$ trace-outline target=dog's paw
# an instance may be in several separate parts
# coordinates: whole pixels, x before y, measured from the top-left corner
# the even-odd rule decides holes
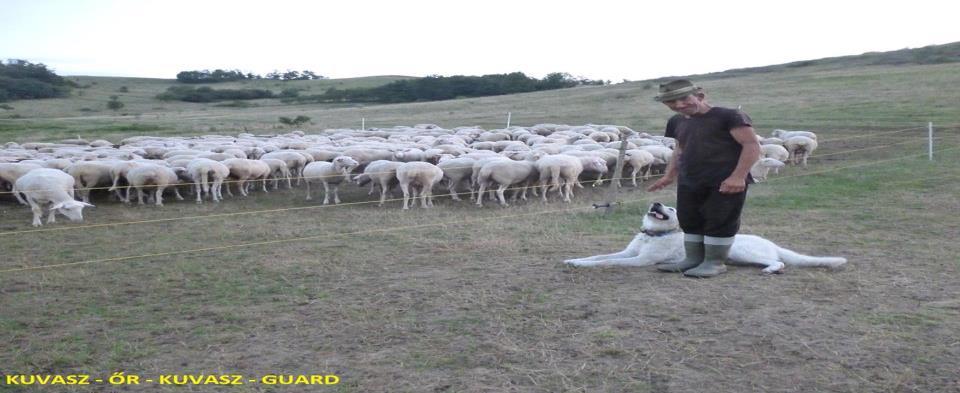
[[[572,260],[567,260],[563,262],[571,266],[582,267],[595,266],[596,264],[595,262],[575,259],[570,259]]]
[[[768,266],[769,267],[763,269],[762,272],[764,274],[782,274],[784,270],[785,265],[782,263],[780,263],[776,265]]]

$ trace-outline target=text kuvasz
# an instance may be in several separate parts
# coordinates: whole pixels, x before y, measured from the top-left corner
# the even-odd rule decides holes
[[[576,266],[646,266],[677,261],[684,259],[683,234],[679,227],[679,223],[675,209],[655,202],[644,216],[642,229],[622,252],[568,260],[564,262]],[[837,267],[847,262],[845,258],[837,257],[816,257],[804,255],[778,246],[773,242],[754,235],[741,235],[737,234],[728,258],[728,263],[738,265],[762,265],[764,273],[778,273],[787,265],[798,266],[814,266]]]

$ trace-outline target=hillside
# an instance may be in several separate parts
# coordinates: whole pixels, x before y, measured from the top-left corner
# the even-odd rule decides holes
[[[156,101],[153,97],[177,82],[172,80],[92,77],[70,77],[86,88],[76,90],[71,98],[11,102],[12,109],[0,110],[0,141],[51,140],[73,136],[114,138],[139,134],[192,135],[204,133],[273,132],[288,130],[278,123],[278,116],[309,116],[313,122],[299,128],[310,131],[341,127],[359,128],[363,118],[367,127],[387,127],[400,124],[433,123],[448,127],[475,125],[491,127],[504,127],[508,111],[512,113],[512,125],[527,125],[544,122],[578,124],[591,123],[614,123],[657,132],[671,113],[651,99],[656,93],[656,80],[511,95],[392,105],[335,105],[313,104],[288,105],[274,99],[252,101],[256,106],[244,108],[224,107],[222,103],[201,104]],[[856,130],[912,126],[932,121],[938,124],[960,123],[960,114],[953,103],[960,102],[960,90],[942,88],[960,84],[960,62],[940,62],[955,59],[960,43],[934,47],[809,61],[800,66],[789,64],[693,76],[697,83],[705,87],[712,104],[726,106],[741,106],[753,117],[761,134],[773,128],[795,128]],[[404,77],[388,76],[350,79],[281,82],[260,80],[218,84],[221,88],[305,88],[308,92],[320,92],[333,85],[339,88],[374,86]],[[116,113],[104,107],[111,95],[117,95],[125,107]],[[933,64],[898,62],[911,57]]]

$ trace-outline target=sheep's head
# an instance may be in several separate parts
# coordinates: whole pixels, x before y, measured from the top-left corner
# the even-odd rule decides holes
[[[335,167],[342,171],[346,175],[353,171],[359,164],[356,160],[348,156],[341,156],[336,158],[332,162]]]
[[[93,207],[94,205],[84,202],[69,200],[68,201],[60,202],[53,205],[50,209],[52,211],[58,212],[65,216],[72,221],[78,222],[83,220],[82,213],[82,209],[85,207]]]
[[[584,166],[584,169],[590,171],[604,173],[606,173],[608,170],[607,164],[605,160],[600,158],[592,158],[588,160]]]
[[[784,167],[785,163],[773,158],[763,158],[758,161],[758,165],[769,168],[777,168]]]

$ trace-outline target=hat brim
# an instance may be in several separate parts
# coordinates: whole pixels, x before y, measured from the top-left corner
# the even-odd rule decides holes
[[[674,100],[679,99],[696,93],[701,89],[696,86],[689,86],[676,90],[664,93],[660,95],[654,97],[654,101],[661,102]]]

